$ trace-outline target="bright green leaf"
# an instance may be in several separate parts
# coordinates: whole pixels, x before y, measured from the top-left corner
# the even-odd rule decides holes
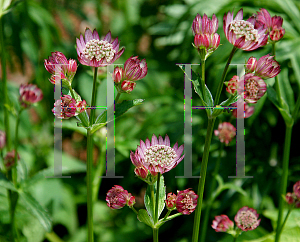
[[[138,213],[138,217],[139,221],[144,223],[152,228],[154,227],[154,223],[152,218],[149,215],[145,209],[140,209]]]

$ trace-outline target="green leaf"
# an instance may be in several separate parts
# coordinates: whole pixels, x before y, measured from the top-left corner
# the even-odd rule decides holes
[[[295,102],[294,93],[290,83],[288,73],[288,69],[286,68],[284,68],[281,72],[280,76],[279,74],[278,76],[280,88],[282,90],[282,94],[281,92],[283,98],[288,105],[289,106],[289,110],[293,110],[294,108]]]
[[[154,223],[152,217],[151,218],[145,209],[140,209],[138,213],[138,217],[139,221],[144,223],[152,228],[154,228]]]
[[[13,184],[14,183],[10,182],[2,172],[0,172],[0,187],[4,187],[5,188],[13,191],[17,191],[17,190]]]
[[[26,208],[38,219],[40,223],[48,233],[49,232],[51,231],[52,223],[50,217],[44,208],[27,192],[23,192],[25,191],[19,193],[19,194],[25,204]]]
[[[35,175],[30,178],[29,178],[22,183],[21,182],[21,187],[25,189],[28,188],[33,185],[40,181],[45,179],[45,177],[49,177],[53,176],[54,170],[54,169],[55,168],[51,167],[49,168],[48,168],[41,170],[35,174]]]

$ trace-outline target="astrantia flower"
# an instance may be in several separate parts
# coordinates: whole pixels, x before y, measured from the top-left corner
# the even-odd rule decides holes
[[[119,50],[119,46],[118,37],[112,42],[110,30],[107,35],[101,40],[95,28],[93,34],[88,27],[85,31],[85,40],[83,36],[84,35],[80,35],[80,39],[76,39],[78,59],[81,64],[95,67],[106,66],[113,63],[115,61],[122,55],[125,49],[124,47]]]
[[[285,29],[282,28],[283,20],[280,16],[275,16],[271,17],[270,13],[265,9],[263,8],[256,14],[258,15],[254,16],[256,19],[258,21],[267,28],[271,40],[274,41],[278,41],[283,37],[285,33]]]
[[[224,123],[220,123],[218,127],[218,130],[214,130],[214,134],[220,139],[220,142],[225,143],[227,146],[231,140],[235,137],[236,133],[236,129],[232,124],[227,122],[222,122]]]
[[[193,45],[198,51],[202,60],[203,59],[204,60],[209,56],[218,48],[220,41],[220,36],[216,32],[218,28],[218,20],[215,15],[216,14],[213,14],[212,19],[208,18],[206,14],[205,13],[202,19],[198,13],[193,22],[192,27],[193,34],[195,35],[194,39],[194,43]]]
[[[233,95],[237,90],[237,82],[239,81],[239,77],[238,76],[234,76],[225,84],[227,85],[226,90],[229,93]]]
[[[249,106],[245,101],[244,103],[244,111],[241,117],[237,115],[237,109],[233,109],[232,111],[232,115],[236,118],[249,118],[254,112],[254,106]],[[234,103],[230,106],[237,107],[237,103]]]
[[[216,232],[226,232],[233,229],[234,225],[233,221],[230,220],[227,215],[222,215],[218,216],[215,216],[215,219],[213,220],[212,227]]]
[[[55,77],[58,76],[64,81],[68,82],[72,82],[77,70],[77,64],[76,60],[70,59],[68,60],[63,53],[57,51],[50,53],[53,55],[49,57],[50,58],[44,60],[44,65],[47,71],[51,74],[52,74],[51,78],[48,80],[53,84],[55,84]]]
[[[176,194],[170,193],[167,194],[167,199],[165,200],[166,206],[168,210],[172,210],[176,208],[176,200],[177,198]]]
[[[0,150],[4,148],[6,144],[6,137],[5,132],[0,130]]]
[[[293,187],[294,194],[295,194],[298,199],[300,199],[300,181],[299,181],[295,183]]]
[[[127,203],[129,199],[130,200],[128,196],[129,196],[127,189],[126,191],[122,186],[116,185],[110,189],[107,193],[106,199],[107,203],[108,206],[112,209],[120,209],[124,207]],[[131,193],[130,196],[131,198]]]
[[[232,44],[236,47],[242,49],[246,51],[251,51],[256,49],[266,44],[268,39],[268,35],[266,33],[265,35],[266,29],[263,24],[258,27],[255,23],[256,22],[255,18],[250,17],[247,21],[243,20],[243,9],[240,9],[237,14],[233,20],[233,13],[229,12],[223,16],[223,29],[227,39]]]
[[[9,152],[8,151],[5,157],[4,158],[4,164],[6,168],[6,169],[10,169],[11,167],[15,165],[15,158],[16,160],[15,154],[15,150],[13,150]],[[17,160],[21,159],[20,158],[19,153],[17,156]]]
[[[187,189],[183,191],[178,191],[177,197],[176,200],[176,208],[178,212],[184,214],[184,215],[188,215],[192,213],[195,209],[197,205],[197,203],[198,195],[193,191],[189,189]]]
[[[140,60],[139,61],[138,56],[133,56],[126,60],[126,61],[124,65],[124,79],[132,81],[136,81],[141,79],[145,77],[147,75],[148,67],[147,69],[147,64],[145,59]]]
[[[85,110],[86,105],[87,105],[85,100],[81,101],[77,101],[74,99],[69,95],[65,95],[61,97],[61,100],[57,100],[54,105],[54,107],[52,110],[53,113],[56,117],[64,119],[68,119],[71,117],[76,116]],[[59,109],[59,102],[61,105],[61,112]],[[56,109],[57,106],[57,111]]]
[[[39,89],[36,85],[32,84],[21,84],[19,91],[20,95],[20,97],[19,99],[22,106],[26,108],[33,104],[42,100],[43,96],[41,89]]]
[[[276,76],[281,72],[279,63],[275,60],[274,61],[273,56],[270,56],[269,54],[264,56],[263,56],[257,61],[256,62],[256,58],[252,57],[249,58],[246,65],[246,72],[249,73],[254,72],[254,76],[255,75],[264,79],[272,78]]]
[[[121,87],[122,91],[129,93],[135,88],[136,84],[135,82],[126,80],[122,82]]]
[[[261,219],[258,220],[259,215],[258,215],[256,210],[252,208],[248,208],[247,206],[243,207],[237,212],[237,213],[234,219],[235,221],[237,226],[244,231],[253,230],[259,226],[260,222]]]
[[[153,133],[151,143],[148,137],[145,142],[141,141],[134,154],[131,150],[130,158],[133,164],[138,168],[143,167],[147,169],[154,176],[159,172],[162,174],[169,171],[178,165],[180,161],[184,158],[184,154],[182,157],[181,155],[183,151],[184,147],[182,144],[179,148],[177,141],[173,147],[174,148],[170,147],[170,141],[168,136],[166,134],[165,141],[160,135],[158,139]]]
[[[247,74],[241,78],[241,81],[244,82],[244,87],[242,84],[238,84],[238,91],[240,95],[243,91],[244,93],[244,100],[249,103],[255,103],[265,94],[266,90],[266,84],[263,80],[263,79],[257,76],[256,77],[253,73],[249,73]]]

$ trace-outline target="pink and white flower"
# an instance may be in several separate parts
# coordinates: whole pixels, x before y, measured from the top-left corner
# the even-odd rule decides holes
[[[184,214],[184,215],[188,215],[190,214],[196,209],[198,196],[195,192],[189,189],[185,189],[187,190],[179,191],[178,192],[176,200],[176,208],[178,212]]]
[[[231,123],[227,122],[222,122],[224,123],[220,123],[218,127],[218,130],[214,130],[214,134],[219,138],[220,142],[225,143],[227,146],[231,140],[236,136],[236,129]]]
[[[226,83],[227,87],[226,86],[226,91],[232,95],[235,94],[236,90],[237,92],[237,84],[239,80],[239,77],[235,75],[236,76],[234,76]]]
[[[233,230],[234,226],[234,225],[233,221],[230,220],[227,215],[222,215],[218,216],[215,216],[215,218],[212,223],[212,228],[217,232],[227,232],[229,230]]]
[[[43,96],[42,90],[37,87],[36,85],[32,84],[21,84],[20,89],[19,87],[20,98],[19,98],[21,105],[25,108],[26,108],[33,104],[42,100]]]
[[[120,209],[124,207],[128,203],[132,206],[133,206],[135,198],[126,190],[121,186],[117,185],[115,185],[107,192],[106,201],[108,206],[112,209]]]
[[[236,215],[234,219],[236,223],[237,226],[244,231],[246,231],[253,230],[259,226],[261,219],[258,219],[259,215],[258,215],[256,210],[252,208],[248,208],[247,206],[240,208]]]
[[[85,31],[85,39],[81,33],[79,40],[76,38],[77,49],[78,59],[81,64],[89,66],[97,67],[106,66],[116,61],[123,53],[125,49],[123,46],[119,51],[119,43],[117,37],[113,42],[111,36],[110,30],[107,35],[101,40],[95,28],[93,32],[87,28]]]
[[[243,9],[240,9],[237,14],[233,20],[233,13],[229,12],[223,16],[223,29],[226,37],[231,44],[238,48],[242,49],[246,51],[251,51],[256,49],[266,44],[269,36],[265,33],[266,29],[263,25],[257,26],[255,18],[250,17],[247,21],[243,20]]]
[[[54,105],[54,107],[52,110],[53,113],[56,117],[64,119],[68,119],[70,118],[78,115],[86,109],[86,105],[87,105],[85,100],[81,101],[77,101],[74,99],[69,95],[63,95],[61,98],[61,100],[57,100]],[[61,109],[61,111],[58,109],[60,103]],[[57,106],[57,110],[56,108]]]
[[[145,59],[140,60],[139,61],[138,56],[133,56],[126,60],[126,61],[124,65],[124,79],[130,81],[135,81],[139,80],[143,78],[147,75],[148,67],[147,69],[147,64]]]
[[[147,137],[146,142],[141,141],[134,154],[131,150],[130,158],[133,164],[136,168],[135,170],[139,169],[142,167],[146,168],[151,174],[152,176],[156,176],[159,171],[162,174],[169,171],[178,165],[180,161],[185,157],[181,155],[184,148],[182,144],[179,148],[177,141],[173,147],[170,146],[170,141],[168,136],[166,134],[165,141],[160,135],[158,138],[153,134],[151,142]]]
[[[168,210],[172,210],[176,208],[176,201],[177,197],[176,194],[172,193],[168,193],[167,195],[167,199],[165,200],[166,206]]]

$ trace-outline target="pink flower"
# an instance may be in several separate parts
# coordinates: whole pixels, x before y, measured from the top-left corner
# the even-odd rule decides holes
[[[52,75],[49,81],[53,84],[55,84],[55,78],[58,74],[59,75],[61,79],[66,81],[68,82],[72,82],[77,70],[77,64],[76,60],[71,59],[67,60],[67,59],[63,53],[57,51],[50,53],[53,55],[49,57],[50,58],[44,60],[44,65],[47,71]],[[59,70],[60,71],[59,73],[55,73]],[[57,67],[58,64],[58,69]]]
[[[127,200],[127,201],[126,205],[130,207],[134,207],[132,206],[136,203],[135,198],[135,197],[130,194],[132,193],[128,193]]]
[[[136,84],[136,83],[132,81],[128,81],[126,80],[124,81],[123,81],[121,85],[121,89],[125,92],[130,93],[135,88]]]
[[[249,118],[254,112],[254,108],[255,110],[254,106],[249,106],[245,101],[244,104],[244,111],[243,116],[239,117],[237,117],[237,109],[233,109],[232,112],[233,116],[236,118]],[[234,103],[230,106],[237,107],[237,103]]]
[[[139,80],[143,78],[147,75],[148,67],[147,69],[147,64],[145,59],[141,60],[138,59],[138,56],[133,56],[126,60],[126,61],[124,65],[124,79],[128,81],[135,81]]]
[[[260,77],[256,76],[252,73],[249,73],[244,76],[243,76],[241,81],[244,81],[244,87],[242,84],[241,87],[238,83],[238,90],[239,94],[242,94],[244,91],[244,100],[249,103],[255,103],[265,94],[266,90],[266,83]]]
[[[227,215],[221,215],[219,216],[215,216],[215,220],[213,220],[212,227],[216,232],[227,232],[228,230],[232,230],[234,226],[234,223],[229,219]]]
[[[176,195],[172,193],[168,193],[167,195],[167,199],[165,200],[166,206],[168,210],[172,210],[176,208],[176,201],[177,197]]]
[[[206,14],[205,13],[202,19],[198,13],[193,22],[192,27],[193,34],[195,35],[194,40],[194,46],[198,51],[199,53],[201,58],[205,60],[208,57],[219,47],[220,40],[220,36],[216,32],[218,28],[218,20],[215,15],[216,14],[213,14],[212,19],[208,18]]]
[[[232,44],[236,47],[242,49],[246,51],[251,51],[256,49],[266,44],[268,39],[268,35],[264,33],[266,30],[263,25],[257,26],[255,18],[251,17],[246,21],[243,20],[243,9],[240,9],[237,14],[233,20],[233,13],[229,12],[223,16],[223,29],[227,39]]]
[[[246,65],[246,72],[249,73],[254,72],[255,75],[264,79],[272,78],[276,76],[281,72],[279,63],[275,60],[274,61],[273,56],[270,56],[269,54],[264,56],[262,56],[257,62],[255,57],[250,57]]]
[[[43,97],[43,94],[41,90],[36,85],[32,84],[21,84],[19,91],[20,95],[20,98],[19,98],[21,105],[25,108],[29,107],[30,105],[40,101]]]
[[[270,14],[266,9],[262,8],[260,10],[254,18],[262,24],[268,30],[270,38],[273,41],[278,41],[283,37],[285,33],[285,29],[282,28],[283,20],[280,16],[276,16],[276,15],[271,18]]]
[[[218,127],[218,130],[214,130],[214,134],[220,139],[220,142],[224,143],[224,141],[227,146],[231,140],[235,137],[236,133],[236,128],[231,124],[227,122],[222,122],[224,123],[220,123]]]
[[[15,154],[15,150],[13,150],[9,152],[8,151],[5,157],[4,158],[4,164],[7,170],[8,170],[13,166],[15,165],[15,158],[16,160]],[[19,153],[17,156],[17,160],[21,159],[20,158]]]
[[[198,195],[193,191],[189,189],[187,189],[183,191],[178,191],[177,197],[176,200],[176,208],[178,212],[184,214],[184,215],[188,215],[192,213],[195,209],[197,205],[197,203]]]
[[[146,179],[148,175],[148,173],[149,173],[147,168],[143,166],[139,167],[136,167],[134,171],[137,176],[142,179]]]
[[[131,150],[130,158],[134,166],[139,167],[144,167],[150,172],[153,177],[159,172],[162,174],[169,171],[178,165],[180,161],[184,158],[184,155],[180,158],[184,148],[182,144],[179,148],[177,141],[173,147],[174,148],[170,147],[170,141],[168,136],[166,134],[165,141],[160,135],[158,139],[154,134],[153,134],[151,143],[148,137],[144,143],[141,139],[140,146],[138,146],[134,154]]]
[[[5,132],[0,130],[0,150],[4,148],[6,144],[6,136]]]
[[[108,206],[112,209],[120,209],[124,207],[128,202],[128,200],[129,200],[132,199],[133,200],[130,193],[128,194],[128,191],[123,188],[122,186],[116,185],[110,189],[107,193],[106,199],[107,203]],[[131,203],[133,203],[133,201],[129,202]],[[129,195],[130,194],[130,198]]]
[[[261,219],[258,220],[259,215],[258,215],[256,210],[252,208],[248,208],[247,206],[240,208],[236,215],[234,219],[236,223],[237,226],[244,231],[253,230],[259,226]]]
[[[289,192],[287,193],[285,198],[287,203],[290,204],[290,205],[295,203],[296,199],[295,198],[295,194]]]
[[[53,113],[56,117],[64,119],[68,119],[71,117],[76,116],[85,110],[86,106],[87,105],[85,100],[81,101],[77,101],[74,99],[69,95],[65,95],[61,97],[61,100],[57,100],[54,105],[54,107],[52,110]],[[56,106],[58,109],[60,103],[61,107],[61,113],[60,110],[55,110]]]
[[[116,84],[120,83],[123,77],[123,69],[122,67],[118,67],[118,66],[114,68],[113,79]]]
[[[293,191],[297,198],[300,199],[300,181],[299,181],[295,183],[293,187]]]
[[[233,76],[228,82],[227,84],[226,91],[231,94],[234,95],[237,90],[237,82],[239,81],[239,77],[237,76]]]
[[[85,40],[81,34],[79,39],[76,39],[78,59],[81,64],[95,67],[106,66],[113,63],[115,61],[122,55],[125,49],[124,47],[119,50],[119,46],[118,37],[112,42],[110,30],[106,36],[105,36],[103,40],[100,40],[99,36],[95,28],[92,34],[90,29],[87,28],[85,31]]]

